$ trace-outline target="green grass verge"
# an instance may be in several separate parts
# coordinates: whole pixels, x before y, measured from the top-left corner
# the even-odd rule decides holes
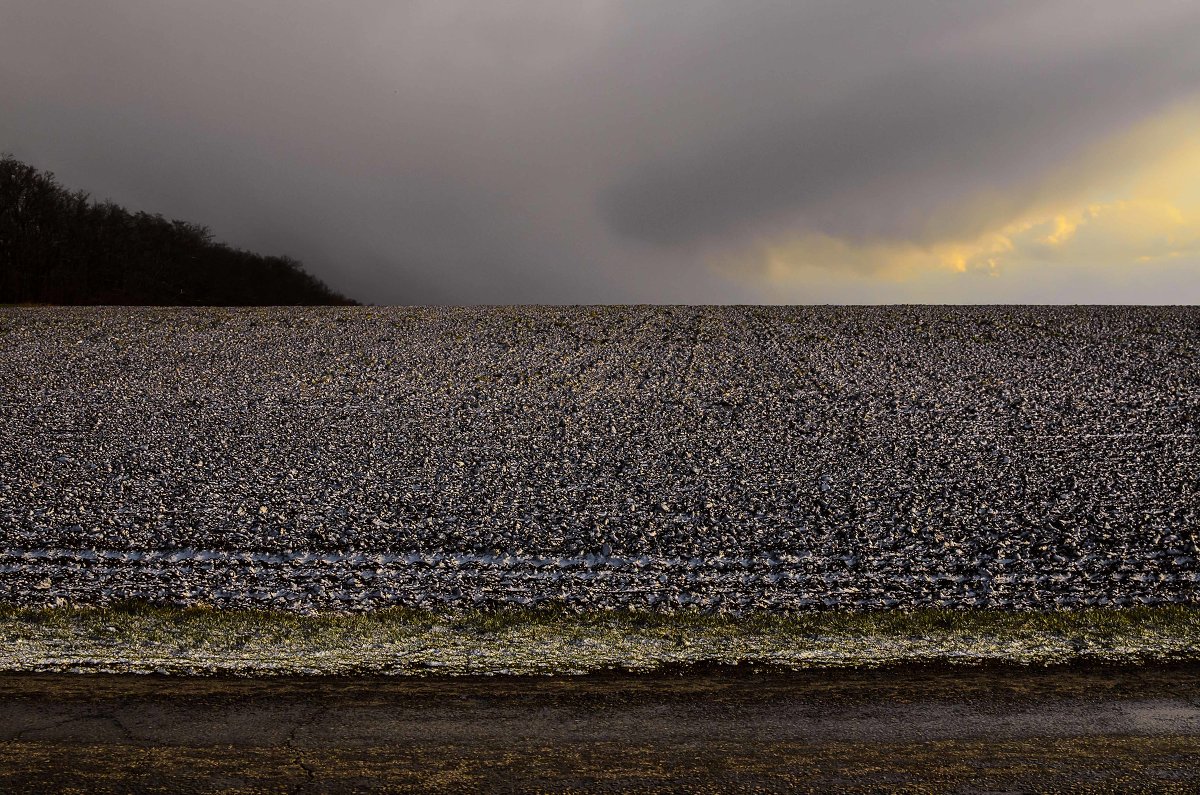
[[[665,666],[748,663],[793,668],[890,665],[916,662],[1050,664],[1087,661],[1130,662],[1200,659],[1200,607],[1169,607],[1033,612],[927,610],[871,612],[815,612],[785,616],[762,614],[737,617],[717,614],[622,611],[579,613],[552,610],[472,612],[450,615],[398,609],[362,614],[305,614],[172,608],[130,603],[119,607],[31,609],[0,607],[0,671],[111,671],[245,674],[575,674],[614,669],[646,671]]]

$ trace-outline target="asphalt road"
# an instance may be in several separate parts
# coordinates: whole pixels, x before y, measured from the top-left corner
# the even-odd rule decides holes
[[[0,678],[0,792],[237,792],[458,791],[935,792],[1195,792],[1200,779],[1200,665],[1151,668],[1035,669],[909,669],[807,673],[715,671],[671,675],[569,678],[240,680],[150,677],[10,675]]]

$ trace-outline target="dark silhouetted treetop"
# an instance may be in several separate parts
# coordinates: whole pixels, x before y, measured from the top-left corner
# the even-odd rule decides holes
[[[0,303],[158,305],[341,305],[357,303],[334,292],[304,270],[300,262],[285,256],[262,256],[213,241],[211,232],[204,226],[125,209],[109,201],[95,202],[85,192],[68,190],[59,184],[52,173],[43,172],[8,155],[0,155]]]

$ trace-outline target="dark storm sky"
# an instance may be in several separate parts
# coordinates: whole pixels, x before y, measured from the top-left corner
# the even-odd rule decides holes
[[[220,239],[265,253],[290,253],[335,288],[371,303],[1025,301],[1030,302],[1195,302],[1200,292],[1200,3],[1163,0],[1046,2],[596,0],[490,1],[305,0],[0,0],[0,147],[101,199],[208,224]]]

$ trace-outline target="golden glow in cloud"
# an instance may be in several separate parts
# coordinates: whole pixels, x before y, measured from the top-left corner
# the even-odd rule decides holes
[[[1173,109],[1116,138],[1092,148],[1041,177],[1036,184],[1014,187],[1011,195],[977,196],[944,209],[925,225],[931,232],[910,239],[848,240],[814,232],[765,240],[745,255],[718,261],[717,268],[733,278],[753,281],[769,292],[814,288],[828,295],[837,295],[837,283],[862,285],[868,283],[928,285],[978,274],[993,276],[1058,268],[1095,273],[1099,278],[1160,263],[1200,260],[1200,102],[1192,102]],[[934,289],[928,298],[935,301],[943,290]],[[921,288],[908,297],[921,300]]]

